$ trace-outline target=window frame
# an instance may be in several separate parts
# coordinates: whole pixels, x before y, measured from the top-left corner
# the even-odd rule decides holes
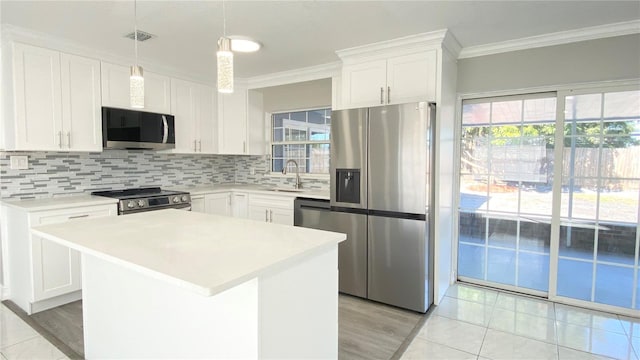
[[[269,167],[269,171],[267,174],[274,177],[292,177],[296,174],[288,171],[286,175],[281,173],[281,171],[274,171],[273,164],[274,158],[280,158],[274,156],[274,145],[309,145],[324,144],[329,145],[329,152],[330,150],[330,137],[326,140],[307,140],[303,141],[299,140],[287,141],[274,141],[274,116],[280,114],[303,112],[310,112],[319,110],[332,111],[332,107],[329,105],[323,106],[297,109],[272,111],[268,113],[267,120],[267,133],[269,148],[268,157]],[[330,175],[329,168],[326,173],[315,173],[301,172],[299,176],[306,178],[313,178],[328,179]],[[316,124],[308,122],[308,114],[307,117],[307,122],[304,124],[311,125],[324,126],[329,125],[329,133],[331,128],[331,123],[327,124]],[[331,160],[329,154],[329,162]]]

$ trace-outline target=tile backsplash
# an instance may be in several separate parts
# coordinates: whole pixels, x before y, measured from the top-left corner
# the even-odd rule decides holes
[[[296,178],[270,175],[268,158],[264,156],[212,155],[175,154],[146,150],[106,150],[100,153],[26,152],[0,152],[0,199],[17,199],[40,198],[78,194],[99,190],[150,186],[173,187],[190,187],[225,183],[256,184],[272,186],[292,186]],[[10,155],[28,155],[29,168],[25,170],[10,170]],[[329,185],[329,178],[303,178],[304,187],[314,189],[327,189]]]

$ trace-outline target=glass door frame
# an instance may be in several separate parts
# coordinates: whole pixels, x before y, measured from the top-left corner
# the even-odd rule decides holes
[[[474,278],[461,277],[458,272],[459,227],[460,205],[461,146],[462,134],[462,110],[463,100],[519,95],[547,92],[556,92],[556,131],[555,135],[554,164],[563,164],[564,150],[565,101],[567,96],[577,95],[640,90],[640,82],[636,80],[626,80],[603,83],[596,83],[527,89],[458,95],[456,103],[456,119],[455,134],[456,144],[454,153],[455,161],[453,185],[457,190],[453,199],[454,211],[453,232],[455,240],[452,249],[452,262],[454,278],[476,284],[543,297],[554,302],[634,317],[640,317],[640,309],[632,309],[565,297],[557,294],[561,216],[562,186],[562,166],[557,166],[559,172],[554,174],[552,185],[552,206],[549,263],[549,285],[548,292],[479,280]],[[640,220],[638,221],[636,236],[636,267],[640,258]],[[640,288],[639,281],[640,271],[635,271],[634,276],[634,299],[640,296]]]

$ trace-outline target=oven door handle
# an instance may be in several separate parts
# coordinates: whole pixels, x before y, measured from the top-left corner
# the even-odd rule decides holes
[[[162,115],[163,127],[163,136],[162,143],[165,144],[167,143],[168,137],[168,125],[167,120],[165,115]]]

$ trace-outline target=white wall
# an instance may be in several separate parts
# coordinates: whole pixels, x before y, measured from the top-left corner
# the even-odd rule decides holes
[[[635,34],[545,47],[458,60],[457,92],[462,94],[506,90],[512,90],[546,86],[604,81],[633,79],[640,78],[640,34]]]
[[[323,79],[264,88],[255,89],[263,93],[263,103],[265,112],[274,112],[322,107],[331,107],[332,99],[332,82],[329,77],[328,79]]]

